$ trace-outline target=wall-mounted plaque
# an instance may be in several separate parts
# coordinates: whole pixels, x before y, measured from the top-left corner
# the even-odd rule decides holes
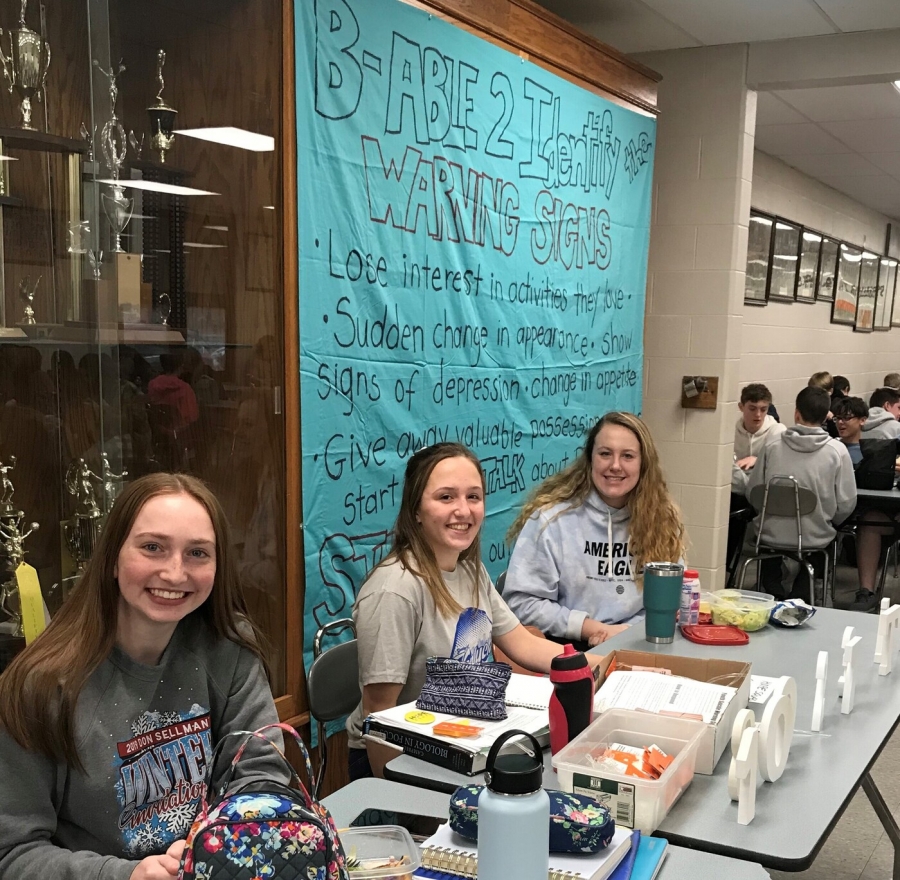
[[[862,250],[842,243],[839,251],[835,285],[835,297],[832,310],[832,323],[855,326],[856,318],[856,311],[862,254]]]
[[[774,227],[774,242],[772,252],[768,286],[768,300],[795,301],[800,253],[801,230],[799,226],[777,218]]]

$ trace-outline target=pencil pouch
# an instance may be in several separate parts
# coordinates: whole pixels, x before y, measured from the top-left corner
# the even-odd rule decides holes
[[[607,807],[590,798],[555,790],[547,790],[550,802],[549,853],[596,853],[606,848],[612,839],[615,829],[615,821]],[[466,839],[477,842],[478,799],[484,786],[471,785],[458,787],[450,799],[450,825],[452,829]]]
[[[508,664],[498,662],[476,663],[441,657],[431,657],[426,660],[426,679],[416,705],[418,709],[485,720],[502,720],[506,718],[505,691],[511,675],[511,668]]]

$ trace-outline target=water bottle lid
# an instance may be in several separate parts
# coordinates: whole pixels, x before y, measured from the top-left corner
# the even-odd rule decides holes
[[[572,670],[581,668],[589,665],[583,652],[576,651],[572,644],[566,644],[562,653],[551,659],[551,670]]]
[[[540,790],[542,786],[543,770],[542,748],[532,734],[518,730],[512,730],[506,732],[497,739],[489,752],[485,777],[488,788],[494,792],[504,794],[529,794]],[[500,747],[513,736],[525,736],[529,741],[534,753],[519,752],[499,755]]]
[[[695,579],[699,579],[699,571],[691,569],[686,569],[683,574],[684,578]]]

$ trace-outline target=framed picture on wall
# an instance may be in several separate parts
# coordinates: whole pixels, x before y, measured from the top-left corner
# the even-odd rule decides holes
[[[839,250],[837,269],[835,277],[835,296],[833,304],[831,321],[836,324],[855,325],[856,317],[856,309],[862,254],[862,250],[842,243]]]
[[[816,299],[816,288],[822,241],[823,236],[810,230],[804,229],[801,236],[799,265],[796,298],[798,302],[814,303]]]
[[[777,218],[774,227],[773,245],[768,285],[768,300],[785,301],[795,301],[798,274],[801,236],[801,227]]]
[[[878,273],[880,260],[878,255],[864,250],[860,264],[859,284],[857,298],[857,306],[854,330],[862,332],[872,332],[874,328],[875,309],[877,298]]]
[[[834,298],[834,287],[840,243],[824,235],[821,246],[821,253],[816,292],[816,300],[832,302]]]
[[[876,330],[883,331],[889,330],[891,326],[895,295],[898,261],[892,258],[881,258],[879,269],[878,296],[876,304],[874,325]]]
[[[766,293],[774,223],[773,217],[751,210],[749,225],[747,262],[745,280],[745,303],[764,306],[766,302]]]

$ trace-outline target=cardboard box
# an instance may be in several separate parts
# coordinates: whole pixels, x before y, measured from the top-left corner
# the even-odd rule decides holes
[[[617,669],[622,670],[637,666],[668,669],[675,675],[702,681],[728,685],[737,688],[737,692],[717,724],[708,724],[706,733],[701,741],[694,772],[710,776],[730,741],[735,718],[740,709],[747,708],[750,694],[750,663],[712,658],[693,658],[619,649],[608,654],[600,665],[600,684],[604,681],[612,659],[616,659]]]

